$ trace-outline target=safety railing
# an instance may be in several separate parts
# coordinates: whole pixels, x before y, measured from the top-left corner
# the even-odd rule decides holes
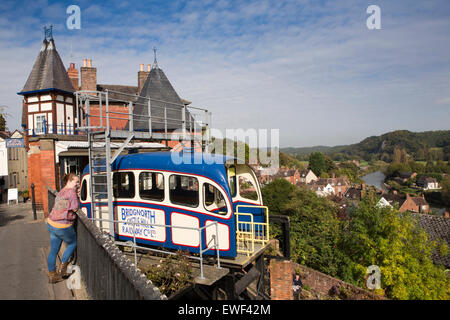
[[[75,92],[76,99],[77,125],[77,130],[101,131],[105,130],[108,131],[141,132],[146,134],[150,138],[156,133],[160,134],[157,138],[163,137],[166,139],[193,138],[210,141],[209,130],[211,123],[211,113],[206,109],[189,106],[182,104],[135,95],[113,90],[97,91],[88,91],[84,90]],[[146,114],[141,114],[135,111],[136,107],[139,107],[141,111],[146,110]]]
[[[255,252],[255,243],[259,243],[263,246],[269,242],[269,210],[267,206],[243,205],[237,205],[235,214],[236,218],[236,236],[237,252],[248,256]],[[244,208],[257,209],[262,209],[265,211],[264,218],[265,218],[263,222],[255,222],[253,213],[239,211]]]
[[[43,118],[42,122],[38,123],[35,128],[24,128],[24,133],[25,131],[26,136],[33,137],[41,135],[53,134],[62,135],[78,135],[79,131],[70,123],[66,124],[59,124],[49,122]]]
[[[111,223],[126,224],[133,225],[133,242],[129,241],[124,242],[122,241],[115,241],[116,244],[132,248],[134,252],[134,257],[136,269],[138,264],[137,259],[137,249],[151,251],[171,255],[175,255],[176,253],[168,251],[163,251],[158,249],[140,246],[137,245],[136,238],[136,226],[174,228],[197,231],[199,236],[199,256],[188,256],[188,258],[198,261],[200,266],[200,279],[204,279],[203,254],[207,251],[216,249],[217,263],[216,269],[221,269],[220,262],[218,228],[218,222],[214,221],[209,224],[205,224],[205,226],[197,228],[172,225],[165,225],[149,223],[143,223],[127,221],[123,221],[110,219],[88,218],[92,221],[95,221]],[[211,226],[215,226],[216,234],[211,235],[211,240],[205,244],[202,240],[202,231]]]

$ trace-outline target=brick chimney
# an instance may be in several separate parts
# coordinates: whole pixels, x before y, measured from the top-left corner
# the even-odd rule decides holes
[[[97,77],[96,68],[92,68],[92,60],[90,59],[83,59],[83,67],[79,68],[81,69],[81,90],[88,90],[95,91],[97,88]]]
[[[271,259],[269,267],[270,277],[271,299],[274,300],[293,300],[293,275],[295,271],[293,267],[292,262],[288,260],[280,261],[275,259]]]
[[[149,64],[147,64],[147,71],[144,71],[144,64],[140,64],[140,70],[138,73],[138,93],[139,95],[146,81],[151,70],[151,65]]]
[[[75,68],[75,63],[70,63],[70,66],[67,72],[73,86],[76,91],[79,90],[79,76],[78,69]]]

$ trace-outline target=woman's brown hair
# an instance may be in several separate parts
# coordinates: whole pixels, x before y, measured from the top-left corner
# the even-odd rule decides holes
[[[63,176],[63,182],[65,186],[69,181],[71,181],[78,176],[74,173],[68,173]]]

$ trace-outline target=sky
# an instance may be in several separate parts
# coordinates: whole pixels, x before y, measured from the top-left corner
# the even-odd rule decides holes
[[[450,0],[413,1],[409,0],[333,1],[319,0],[273,1],[269,0],[247,1],[218,0],[174,1],[153,0],[143,1],[15,1],[1,0],[0,5],[0,106],[6,106],[8,129],[20,129],[22,97],[17,94],[24,86],[44,39],[43,25],[53,25],[53,35],[57,49],[66,67],[73,61],[79,69],[83,58],[89,58],[97,69],[97,83],[108,84],[137,85],[137,74],[140,64],[153,64],[153,47],[157,48],[158,65],[165,72],[179,96],[192,102],[193,106],[205,108],[212,112],[212,126],[218,129],[277,129],[279,133],[281,147],[331,146],[356,143],[367,137],[397,130],[421,131],[450,130]],[[79,5],[81,14],[81,29],[67,29],[66,22],[70,15],[66,11],[70,5]],[[371,4],[380,7],[381,29],[368,29],[366,22],[371,15],[366,11]]]

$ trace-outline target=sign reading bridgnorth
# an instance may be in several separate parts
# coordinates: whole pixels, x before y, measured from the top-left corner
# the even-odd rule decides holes
[[[24,139],[22,138],[9,138],[7,139],[6,140],[6,147],[9,148],[24,148]]]

